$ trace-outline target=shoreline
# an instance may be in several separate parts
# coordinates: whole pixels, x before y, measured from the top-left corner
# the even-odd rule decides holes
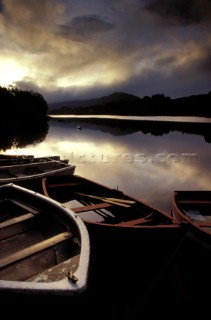
[[[61,114],[57,115],[52,114],[48,116],[53,119],[111,119],[116,120],[143,121],[174,122],[203,123],[211,123],[211,118],[207,117],[193,116],[132,116],[112,115],[68,115],[70,114],[66,115]]]

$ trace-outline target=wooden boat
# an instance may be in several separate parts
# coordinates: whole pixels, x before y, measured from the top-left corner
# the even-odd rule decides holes
[[[11,155],[4,154],[0,154],[0,166],[4,166],[21,164],[30,163],[34,163],[48,161],[52,160],[66,162],[64,163],[68,163],[70,161],[67,159],[62,160],[61,161],[60,156],[50,156],[36,157],[32,155],[15,155],[9,154]]]
[[[75,170],[75,166],[69,164],[65,161],[49,160],[35,162],[19,164],[7,166],[0,166],[0,185],[7,183],[13,183],[29,188],[31,183],[34,179],[40,179],[45,176],[62,174],[72,175]]]
[[[189,305],[193,311],[200,310],[200,315],[204,308],[208,307],[210,302],[211,296],[210,292],[211,282],[210,272],[211,268],[211,210],[211,191],[201,190],[202,191],[192,190],[182,190],[173,192],[172,201],[172,216],[176,218],[180,221],[185,221],[188,226],[188,232],[183,245],[177,264],[180,275],[186,289],[186,294],[189,298]]]
[[[85,291],[87,286],[90,253],[89,236],[86,228],[82,220],[78,217],[69,209],[64,207],[59,203],[51,199],[27,189],[13,184],[7,184],[0,187],[0,289],[1,297],[5,294],[10,293],[38,295],[63,296],[76,296]]]
[[[181,221],[186,221],[189,225],[189,231],[195,236],[205,242],[211,244],[211,191],[176,191],[173,193],[172,206],[172,213],[174,217]]]
[[[28,163],[33,160],[34,156],[32,155],[26,155],[10,154],[0,154],[0,166],[5,165],[9,165],[19,163]]]
[[[169,214],[157,209],[118,190],[113,189],[75,174],[71,176],[66,175],[43,177],[39,192],[62,203],[70,208],[83,220],[89,232],[91,245],[90,290],[89,296],[93,295],[99,306],[109,297],[109,304],[116,308],[118,303],[116,298],[118,295],[118,300],[122,308],[127,308],[129,304],[133,305],[137,299],[143,301],[157,281],[158,281],[174,260],[186,234],[187,230],[186,224],[181,224]]]

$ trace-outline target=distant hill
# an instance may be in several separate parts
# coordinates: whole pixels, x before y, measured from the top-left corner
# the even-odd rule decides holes
[[[139,116],[150,115],[157,116],[155,115],[184,116],[196,116],[211,117],[211,91],[207,94],[195,95],[173,99],[162,94],[156,94],[151,97],[146,96],[142,98],[127,93],[115,92],[110,95],[94,99],[84,100],[66,101],[49,104],[49,114],[68,114],[85,115],[96,114],[101,115],[105,114],[116,115],[135,115]]]
[[[91,105],[93,105],[97,103],[99,99],[92,99],[88,100],[79,100],[63,101],[54,103],[50,103],[49,106],[49,110],[57,109],[61,108],[65,106],[66,107],[85,107]]]
[[[75,100],[58,102],[49,104],[49,110],[56,109],[63,107],[84,107],[96,105],[104,104],[116,101],[122,100],[133,101],[138,99],[139,101],[140,99],[140,98],[135,96],[127,93],[115,92],[110,95],[92,99],[84,100]]]

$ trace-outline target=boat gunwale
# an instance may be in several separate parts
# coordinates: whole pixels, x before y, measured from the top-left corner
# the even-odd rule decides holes
[[[14,188],[14,190],[19,190],[23,192],[27,192],[28,195],[34,196],[44,201],[50,205],[54,206],[60,210],[74,222],[78,229],[80,236],[81,240],[80,255],[78,267],[74,274],[78,278],[78,282],[73,282],[68,276],[61,280],[46,283],[44,282],[30,282],[6,280],[0,280],[0,291],[13,292],[17,293],[47,295],[76,295],[82,292],[86,289],[89,269],[89,265],[90,245],[89,235],[86,227],[83,221],[69,208],[64,206],[64,205],[53,199],[50,199],[45,196],[41,194],[12,183],[8,183],[10,184],[1,185],[0,190],[3,188]]]
[[[181,226],[181,222],[179,221],[169,214],[168,214],[162,210],[148,204],[142,200],[132,197],[125,193],[121,191],[120,191],[122,196],[126,198],[127,199],[133,200],[138,203],[140,203],[147,208],[152,210],[152,212],[159,215],[160,215],[162,219],[163,217],[168,219],[169,223],[165,225],[163,224],[156,224],[152,225],[142,224],[130,226],[129,225],[113,224],[108,223],[101,221],[103,222],[95,222],[88,220],[83,219],[84,222],[87,223],[94,225],[101,226],[108,226],[112,228],[117,228],[121,227],[128,228],[139,228],[152,229],[157,228],[157,229],[165,227],[164,228],[166,229],[174,227],[175,228],[180,228]],[[82,185],[83,183],[92,184],[96,186],[97,187],[98,186],[107,191],[113,192],[114,191],[119,191],[106,186],[102,184],[83,177],[79,175],[75,175],[67,178],[74,179],[74,182],[78,182],[82,181]],[[49,186],[46,186],[46,179],[48,178],[43,178],[42,181],[42,189],[46,195],[50,197],[47,190]],[[80,213],[80,207],[78,207],[77,206],[76,210]],[[105,202],[106,207],[113,206],[108,204],[107,203],[107,206]],[[74,207],[70,209],[74,211]],[[157,221],[159,221],[159,218],[156,218]],[[82,206],[81,206],[82,209],[84,207]],[[92,206],[91,204],[90,207]]]
[[[188,225],[189,223],[189,229],[192,234],[197,237],[200,237],[203,241],[207,241],[211,243],[211,233],[202,226],[200,226],[200,221],[199,223],[186,214],[181,209],[179,205],[178,207],[177,197],[182,197],[182,199],[184,195],[190,195],[194,193],[195,195],[206,194],[211,196],[211,191],[207,190],[176,190],[173,192],[172,201],[172,211],[175,217],[179,219],[181,221],[187,222]],[[189,204],[188,199],[185,205]],[[195,204],[196,203],[198,201],[194,200]],[[198,204],[202,204],[204,203],[200,203]]]
[[[24,167],[28,168],[32,167],[36,165],[40,165],[44,164],[44,166],[47,166],[50,162],[51,166],[53,164],[59,164],[62,166],[58,168],[55,168],[38,173],[32,174],[27,174],[21,173],[21,176],[17,176],[19,175],[3,178],[0,177],[0,184],[14,183],[16,182],[28,180],[41,178],[46,176],[47,175],[51,175],[62,174],[66,173],[66,175],[69,170],[71,174],[73,174],[75,170],[75,166],[61,161],[53,160],[49,160],[51,161],[46,161],[34,163],[29,163],[21,164],[6,166],[0,166],[0,171],[4,170],[9,172],[10,173],[9,169],[13,167],[18,168]]]

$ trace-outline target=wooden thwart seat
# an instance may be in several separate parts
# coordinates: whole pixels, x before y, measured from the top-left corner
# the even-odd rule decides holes
[[[5,267],[15,262],[17,262],[25,258],[42,251],[51,247],[71,237],[72,237],[72,233],[68,231],[66,231],[55,236],[38,243],[35,244],[31,246],[9,255],[1,259],[0,260],[0,269]]]
[[[101,203],[90,205],[84,206],[72,208],[70,209],[76,213],[84,212],[89,211],[100,209],[104,209],[105,208],[110,207],[113,205],[108,203],[103,202]]]
[[[1,223],[0,224],[0,229],[2,229],[16,224],[30,219],[34,217],[35,217],[35,215],[31,213],[26,213],[28,214],[21,215],[21,216],[9,219]]]

